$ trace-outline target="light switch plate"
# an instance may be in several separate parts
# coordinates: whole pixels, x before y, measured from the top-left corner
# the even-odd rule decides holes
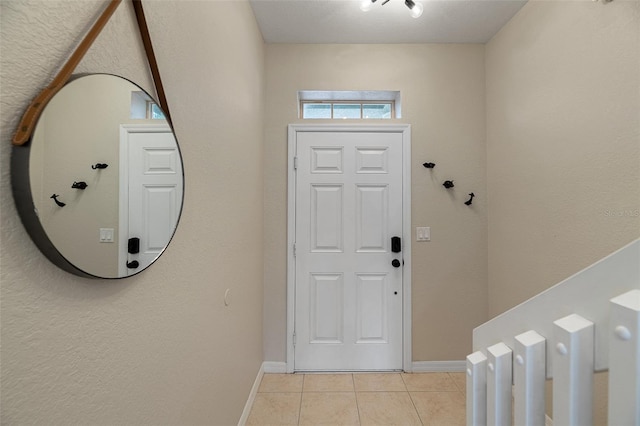
[[[100,240],[98,240],[102,243],[113,243],[114,241],[114,229],[112,228],[100,228]]]
[[[416,230],[416,241],[422,242],[426,241],[430,241],[430,227],[417,227]]]

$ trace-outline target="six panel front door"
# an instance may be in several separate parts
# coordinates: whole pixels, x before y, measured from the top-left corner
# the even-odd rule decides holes
[[[297,132],[296,141],[297,168],[296,173],[295,266],[295,329],[294,368],[299,371],[312,370],[402,370],[402,334],[403,281],[402,252],[393,253],[391,249],[392,236],[402,237],[403,222],[403,159],[402,134],[395,132]]]
[[[124,128],[123,137],[127,154],[126,191],[121,197],[125,197],[128,208],[125,215],[121,214],[121,229],[125,232],[121,247],[120,276],[132,275],[142,270],[155,261],[169,243],[172,237],[180,215],[183,195],[183,174],[180,154],[174,135],[169,126],[159,125],[133,126],[129,125]],[[126,239],[139,238],[139,248],[137,253],[127,253]],[[127,263],[137,261],[137,267],[127,268]]]

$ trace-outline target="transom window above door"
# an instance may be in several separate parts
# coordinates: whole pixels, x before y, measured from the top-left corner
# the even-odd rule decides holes
[[[299,107],[299,117],[305,119],[385,119],[400,118],[400,91],[298,91]]]

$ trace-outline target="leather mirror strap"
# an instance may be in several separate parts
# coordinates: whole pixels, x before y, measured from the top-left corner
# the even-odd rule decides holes
[[[30,104],[22,117],[12,141],[13,145],[24,145],[30,138],[38,119],[44,108],[54,95],[65,85],[72,73],[84,56],[90,47],[119,5],[122,0],[111,0],[108,5],[79,45],[50,84],[37,95]]]
[[[47,104],[53,97],[64,86],[75,69],[102,30],[122,0],[110,0],[110,2],[68,60],[49,85],[40,92],[32,101],[23,115],[12,140],[13,145],[21,146],[25,144],[30,138],[40,115]],[[154,82],[160,105],[170,125],[172,124],[164,90],[162,84],[156,59],[154,54],[141,0],[133,0],[133,4],[139,29]]]
[[[158,66],[154,52],[141,0],[133,0],[133,4],[140,33],[150,67],[159,103],[169,124],[172,125],[169,109],[161,79]]]

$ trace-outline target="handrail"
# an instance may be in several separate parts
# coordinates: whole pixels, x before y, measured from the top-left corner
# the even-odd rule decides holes
[[[540,425],[545,423],[546,403],[545,379],[553,379],[553,422],[565,425],[589,425],[593,423],[594,372],[608,371],[608,425],[640,425],[640,239],[626,246],[567,279],[475,329],[473,333],[473,353],[466,357],[467,385],[466,408],[468,426],[505,425],[515,424],[522,425]]]
[[[628,291],[640,288],[640,238],[554,286],[474,329],[473,334],[473,351],[481,350],[501,341],[514,348],[514,337],[529,330],[535,330],[545,337],[550,338],[553,334],[553,320],[576,313],[595,323],[601,323],[607,321],[610,299]],[[606,328],[596,328],[595,341],[595,371],[603,371],[609,367]],[[547,377],[551,378],[552,361],[547,364]],[[547,347],[547,359],[552,360],[551,353],[552,348]]]

